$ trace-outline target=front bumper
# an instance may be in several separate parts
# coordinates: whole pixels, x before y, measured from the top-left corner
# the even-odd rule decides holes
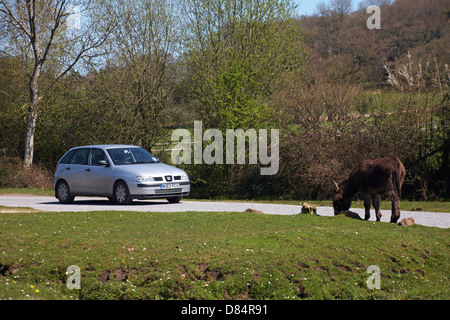
[[[146,184],[131,182],[133,183],[128,183],[131,198],[140,200],[151,199],[166,198],[182,196],[183,197],[188,196],[190,191],[190,181],[179,181],[171,183],[156,183]]]

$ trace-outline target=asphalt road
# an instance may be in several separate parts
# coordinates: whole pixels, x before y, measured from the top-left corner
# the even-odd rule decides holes
[[[130,205],[123,206],[114,204],[110,202],[105,198],[99,198],[77,197],[73,204],[68,205],[60,204],[55,197],[35,196],[13,195],[2,195],[0,198],[0,206],[13,207],[27,207],[43,211],[66,212],[109,211],[163,212],[185,212],[189,211],[212,212],[242,212],[250,208],[260,211],[266,214],[281,215],[291,215],[298,214],[301,210],[301,205],[288,205],[234,202],[200,201],[193,201],[185,200],[176,204],[171,204],[164,200],[142,201],[135,201]],[[420,212],[415,212],[401,211],[401,219],[408,217],[413,217],[416,224],[444,228],[450,228],[450,213]],[[329,207],[318,207],[317,214],[320,216],[334,216],[333,208]],[[390,210],[382,210],[381,222],[389,222],[391,213]],[[363,218],[364,216],[364,209],[352,209],[350,210],[357,213]],[[375,216],[373,208],[371,211],[371,221],[375,221]]]

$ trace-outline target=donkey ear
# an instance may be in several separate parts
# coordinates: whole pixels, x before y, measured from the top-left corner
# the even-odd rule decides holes
[[[340,187],[339,187],[338,183],[336,183],[332,178],[331,181],[334,185],[336,189],[336,191],[339,191]]]

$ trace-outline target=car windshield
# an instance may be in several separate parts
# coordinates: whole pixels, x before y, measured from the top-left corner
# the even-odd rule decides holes
[[[153,163],[157,162],[157,159],[147,151],[141,148],[116,148],[112,149],[107,150],[115,165],[123,165],[136,164],[149,163]]]

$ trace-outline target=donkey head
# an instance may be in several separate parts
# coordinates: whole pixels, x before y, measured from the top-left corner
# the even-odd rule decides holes
[[[338,186],[340,185],[333,180],[332,181],[336,189],[333,198],[333,206],[335,215],[338,215],[341,211],[348,210],[349,210],[351,203],[351,198],[345,197],[344,194],[344,187]]]

